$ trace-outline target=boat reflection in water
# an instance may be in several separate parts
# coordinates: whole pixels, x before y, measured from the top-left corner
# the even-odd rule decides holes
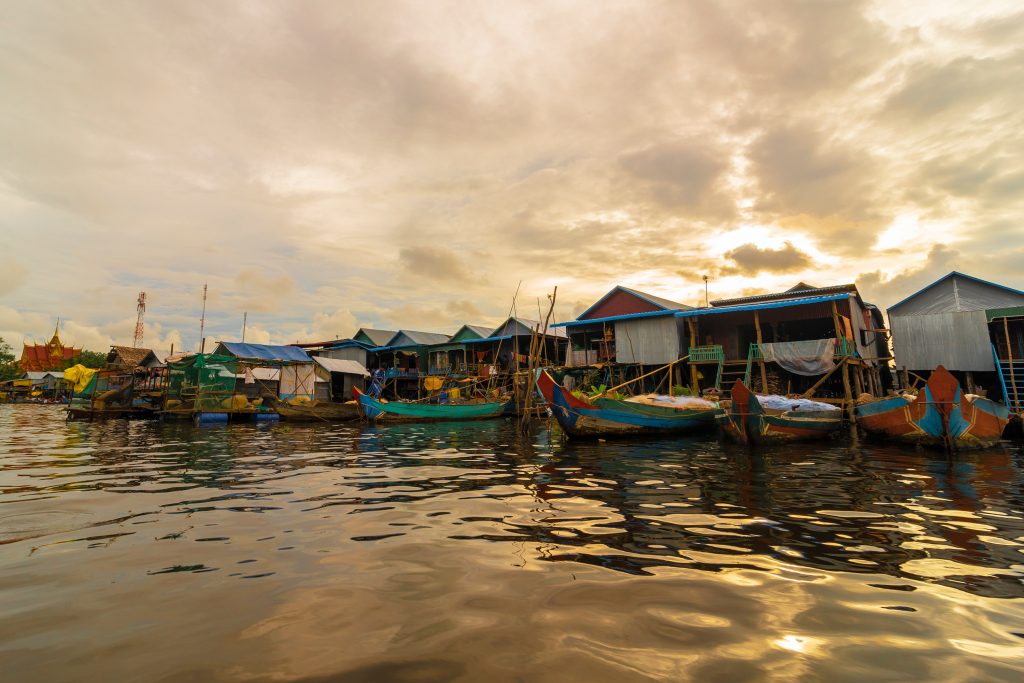
[[[0,563],[7,578],[0,595],[11,608],[0,614],[0,648],[11,680],[113,679],[125,671],[160,671],[166,679],[255,680],[274,670],[284,679],[359,680],[567,680],[707,680],[935,678],[935,666],[947,667],[964,680],[1015,680],[1020,674],[1021,540],[1024,535],[1024,467],[1016,444],[952,455],[837,442],[793,444],[763,452],[721,444],[712,436],[609,442],[564,440],[556,427],[520,435],[515,420],[380,425],[279,423],[198,430],[186,424],[131,421],[64,422],[58,406],[4,406],[0,408],[0,447],[4,455]]]

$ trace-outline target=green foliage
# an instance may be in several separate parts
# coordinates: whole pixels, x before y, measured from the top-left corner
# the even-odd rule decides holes
[[[0,336],[0,381],[4,381],[15,378],[21,373],[17,363],[11,346]]]
[[[680,385],[673,385],[671,392],[672,396],[692,396],[691,390],[687,387]]]
[[[103,369],[106,365],[107,353],[83,350],[80,356],[62,363],[60,369],[66,369],[78,364],[80,364],[88,368],[97,369]]]

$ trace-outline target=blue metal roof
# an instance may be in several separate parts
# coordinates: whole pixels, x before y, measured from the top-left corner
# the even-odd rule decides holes
[[[504,336],[487,337],[483,338],[470,340],[465,340],[460,343],[467,344],[471,344],[491,342],[507,340],[512,339],[514,335],[506,335]]]
[[[230,354],[242,359],[256,359],[272,361],[312,362],[312,358],[301,348],[292,346],[255,344],[236,342],[219,342],[220,346]]]
[[[730,313],[790,307],[849,299],[853,295],[849,293],[806,298],[744,305],[714,307],[676,312],[676,317],[693,317],[706,315]]]
[[[960,277],[1017,294],[1024,295],[1024,291],[1017,290],[1010,287],[991,282],[956,271],[953,271],[933,282],[925,287],[910,295],[895,304],[889,306],[888,310],[892,310],[950,278],[956,276]]]
[[[331,344],[324,347],[325,350],[358,347],[366,350],[370,350],[374,348],[373,345],[353,339],[345,339]]]
[[[627,314],[602,318],[583,320],[577,320],[552,324],[552,327],[571,327],[622,320],[672,315],[677,313],[680,309],[663,310],[639,313]]]

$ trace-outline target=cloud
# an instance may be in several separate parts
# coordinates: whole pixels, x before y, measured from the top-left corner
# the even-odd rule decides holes
[[[16,3],[0,24],[0,71],[5,97],[0,139],[0,254],[14,254],[22,271],[0,263],[0,331],[16,337],[46,335],[58,315],[78,323],[93,342],[130,341],[137,291],[148,292],[147,330],[192,349],[198,345],[202,283],[209,283],[207,336],[238,339],[243,312],[273,341],[349,335],[355,323],[446,330],[454,324],[501,320],[520,280],[528,303],[559,285],[560,300],[584,307],[621,281],[690,303],[703,299],[702,273],[711,274],[717,297],[782,286],[789,272],[823,285],[875,272],[879,286],[925,263],[934,235],[879,249],[877,236],[904,215],[920,216],[922,224],[956,226],[946,238],[967,264],[983,262],[1011,286],[1024,287],[1005,246],[1021,240],[1024,122],[1021,89],[1023,15],[1015,8],[959,8],[925,4],[911,12],[890,3],[754,1],[731,3],[401,3],[366,8],[334,3],[140,3],[112,0],[101,8],[76,4]],[[771,242],[735,235],[762,229]]]
[[[28,273],[27,269],[12,258],[8,256],[0,256],[0,296],[6,295],[13,292],[27,281]]]
[[[759,248],[754,244],[745,244],[726,253],[725,256],[736,263],[740,272],[756,273],[762,271],[790,272],[807,268],[812,262],[810,257],[796,248],[789,241],[781,248],[776,250]]]
[[[403,269],[413,275],[425,277],[434,280],[463,282],[470,278],[470,273],[456,254],[446,248],[426,245],[420,246],[406,247],[399,250],[399,262]]]

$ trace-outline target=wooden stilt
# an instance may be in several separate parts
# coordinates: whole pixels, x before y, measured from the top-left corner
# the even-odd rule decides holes
[[[1017,384],[1015,378],[1014,360],[1011,340],[1008,327],[1008,319],[1004,316],[1004,331],[1007,348],[1007,357],[1009,368],[1010,382],[1012,389],[1014,404],[1019,406],[1020,402],[1018,397]],[[1003,398],[1009,403],[1009,395]]]
[[[847,358],[842,358],[839,363],[830,370],[813,385],[803,394],[803,398],[811,398],[817,389],[823,384],[839,369],[847,363]]]
[[[845,397],[845,403],[847,414],[851,427],[851,436],[856,436],[856,425],[855,406],[851,388],[848,363],[844,362],[842,371]]]
[[[761,381],[761,389],[763,393],[768,393],[767,379],[766,374],[766,367],[761,350],[761,346],[763,342],[758,310],[754,311],[754,317],[756,337],[758,348],[759,362]]]

